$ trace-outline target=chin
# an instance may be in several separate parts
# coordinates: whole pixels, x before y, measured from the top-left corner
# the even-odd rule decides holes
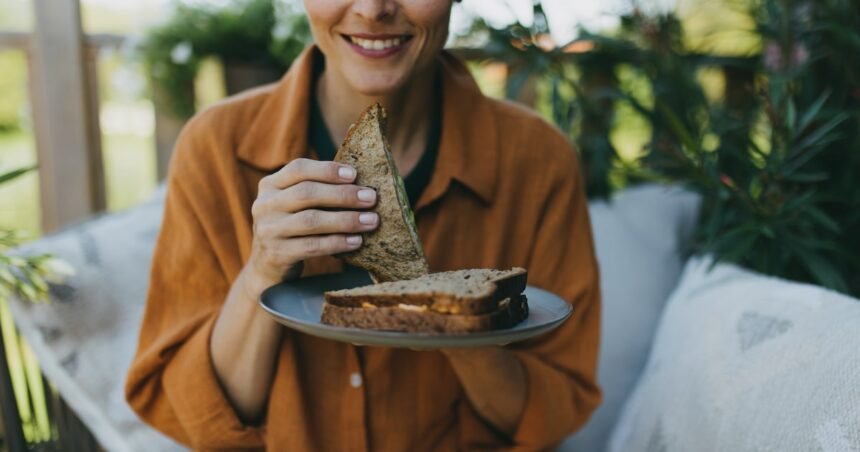
[[[406,77],[396,77],[389,75],[381,77],[377,75],[368,77],[349,77],[348,82],[354,91],[362,95],[372,97],[383,97],[394,93],[406,84]]]

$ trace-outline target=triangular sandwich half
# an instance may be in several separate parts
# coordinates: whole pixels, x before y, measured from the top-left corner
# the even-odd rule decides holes
[[[336,154],[334,161],[351,165],[357,170],[357,185],[371,187],[377,191],[377,202],[373,210],[379,215],[380,223],[376,230],[364,234],[363,244],[358,250],[341,255],[347,262],[367,270],[375,282],[406,280],[416,278],[428,273],[428,267],[404,185],[392,156],[386,136],[386,111],[378,104],[374,104],[364,112],[356,123],[350,126],[344,142]]]

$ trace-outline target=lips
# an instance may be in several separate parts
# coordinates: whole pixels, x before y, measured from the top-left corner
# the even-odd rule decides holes
[[[342,35],[355,51],[364,56],[375,58],[383,58],[397,53],[405,47],[412,37],[411,35],[372,35],[356,34],[354,35]]]

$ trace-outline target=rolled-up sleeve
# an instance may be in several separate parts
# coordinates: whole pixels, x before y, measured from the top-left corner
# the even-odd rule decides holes
[[[178,441],[199,450],[222,448],[258,448],[263,446],[263,428],[244,425],[228,400],[215,374],[209,350],[211,332],[230,285],[223,263],[218,257],[218,244],[201,220],[201,209],[186,184],[197,187],[206,182],[194,167],[195,151],[200,134],[192,123],[183,133],[176,147],[170,173],[163,221],[153,257],[148,295],[136,355],[126,379],[126,398],[131,407],[145,422]]]

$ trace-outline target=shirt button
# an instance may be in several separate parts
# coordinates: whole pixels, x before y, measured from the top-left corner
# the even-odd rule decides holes
[[[354,388],[359,388],[362,384],[362,376],[357,372],[355,372],[350,375],[350,385]]]

